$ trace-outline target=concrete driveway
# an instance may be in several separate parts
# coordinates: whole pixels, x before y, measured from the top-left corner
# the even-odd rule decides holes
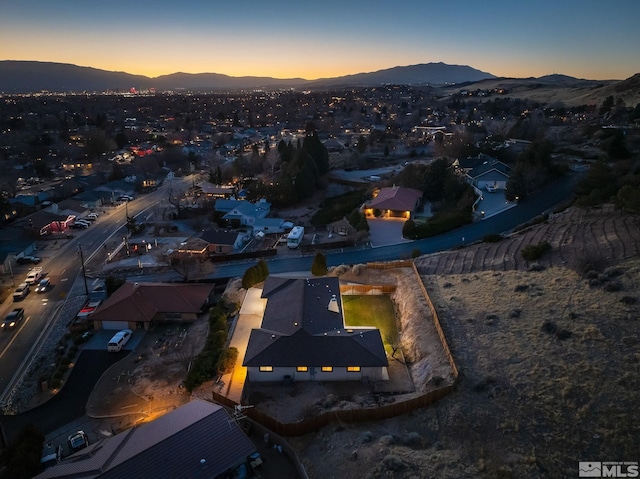
[[[373,247],[377,247],[402,243],[410,242],[412,241],[402,237],[402,229],[406,219],[400,218],[367,218],[367,222],[369,226],[369,231],[371,246]]]

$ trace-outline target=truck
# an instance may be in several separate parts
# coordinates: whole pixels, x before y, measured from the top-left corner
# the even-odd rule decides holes
[[[5,317],[4,321],[0,324],[0,328],[4,331],[7,331],[11,329],[14,329],[18,322],[24,318],[24,308],[15,308]]]
[[[29,271],[25,280],[25,283],[29,284],[29,285],[37,283],[45,276],[42,267],[34,267]]]
[[[294,249],[298,247],[302,241],[304,234],[304,227],[300,226],[294,226],[291,230],[287,236],[287,245],[289,249]]]

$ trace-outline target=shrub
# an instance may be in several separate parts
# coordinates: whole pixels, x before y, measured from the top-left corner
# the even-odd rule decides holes
[[[326,258],[323,254],[318,252],[315,256],[312,266],[311,271],[314,276],[323,276],[327,274],[327,269]]]
[[[522,249],[521,253],[523,257],[526,261],[535,261],[541,257],[546,253],[551,250],[551,246],[546,240],[535,245],[528,245]]]
[[[216,365],[217,372],[220,374],[224,374],[229,373],[232,371],[236,364],[239,352],[236,347],[231,347],[226,349],[222,350]]]
[[[483,237],[483,242],[490,243],[496,243],[502,240],[504,238],[499,234],[488,234]]]

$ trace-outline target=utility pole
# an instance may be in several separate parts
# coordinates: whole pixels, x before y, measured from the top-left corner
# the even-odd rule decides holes
[[[89,292],[87,282],[85,266],[81,244],[79,242],[78,247],[79,253],[81,261],[83,277],[84,281],[85,291],[86,295],[89,296]]]

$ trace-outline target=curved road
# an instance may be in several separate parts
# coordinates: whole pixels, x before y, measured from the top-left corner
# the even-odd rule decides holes
[[[572,196],[575,184],[580,178],[580,174],[571,174],[554,182],[546,189],[531,196],[514,207],[495,215],[441,235],[416,241],[374,248],[345,248],[339,252],[326,251],[327,266],[332,266],[382,261],[390,261],[410,258],[413,251],[417,249],[422,255],[450,249],[481,240],[487,234],[506,232],[549,210]],[[297,271],[310,271],[314,254],[301,256],[291,256],[269,259],[265,258],[271,273],[281,273]],[[249,266],[255,264],[256,259],[218,264],[214,272],[205,279],[216,279],[241,277]],[[181,281],[175,272],[161,279],[156,275],[142,275],[129,277],[130,280],[141,281]]]

